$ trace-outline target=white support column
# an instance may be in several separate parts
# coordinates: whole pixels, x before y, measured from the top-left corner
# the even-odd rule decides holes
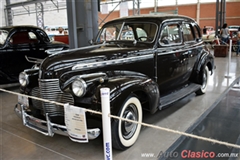
[[[112,160],[112,145],[111,128],[111,120],[109,116],[110,112],[110,89],[108,88],[102,88],[100,89],[101,97],[102,115],[103,134],[104,145],[103,143],[104,150],[104,159],[107,160]]]
[[[197,11],[196,16],[197,14],[196,20],[199,25],[200,23],[199,24],[200,20],[200,1],[198,0],[197,5]]]
[[[8,8],[7,6],[5,14],[7,15],[4,17],[8,18],[6,20],[6,25],[9,26],[13,25],[13,18],[11,8]],[[6,6],[10,5],[11,4],[10,0],[6,0]]]
[[[158,0],[154,0],[154,11],[156,14],[158,5]]]

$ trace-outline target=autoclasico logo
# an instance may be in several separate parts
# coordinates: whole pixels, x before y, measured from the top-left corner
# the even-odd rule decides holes
[[[195,151],[187,150],[183,150],[181,153],[181,157],[185,159],[192,158],[215,158],[216,155],[215,152],[210,152],[202,150],[203,151]]]
[[[176,158],[180,155],[179,154],[178,152],[166,152],[160,151],[159,155],[158,153],[158,158],[164,157],[167,158]]]
[[[216,156],[215,152],[210,152],[202,150],[203,151],[195,151],[187,150],[183,150],[180,155],[182,157],[180,158],[187,159],[194,159],[203,158],[207,159],[211,158],[215,158]],[[158,153],[158,158],[164,158],[162,157],[169,158],[175,158],[179,157],[179,153],[175,151],[176,152],[166,152],[160,151],[159,155]]]
[[[108,92],[104,92],[100,95],[104,96],[108,96]]]
[[[102,90],[101,95],[103,97],[108,97],[109,95],[109,91],[105,89],[106,90]]]

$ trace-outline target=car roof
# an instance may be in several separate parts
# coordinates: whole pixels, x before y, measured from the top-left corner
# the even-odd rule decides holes
[[[16,25],[14,26],[8,26],[0,27],[1,30],[5,30],[3,29],[7,30],[18,29],[40,29],[42,28],[32,25]]]
[[[141,14],[143,15],[138,15],[130,16],[114,19],[108,22],[126,21],[131,20],[136,20],[157,21],[155,20],[159,21],[162,21],[170,19],[181,19],[186,20],[195,21],[195,20],[187,16],[182,15],[166,14]]]

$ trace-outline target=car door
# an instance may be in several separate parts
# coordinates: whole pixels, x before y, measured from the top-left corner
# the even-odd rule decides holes
[[[160,91],[162,95],[166,94],[171,91],[176,89],[187,82],[186,71],[187,73],[188,59],[188,50],[185,49],[184,46],[181,29],[181,22],[176,21],[174,22],[170,22],[163,24],[162,29],[160,33],[159,43],[159,47],[157,49],[157,57],[158,55],[157,62],[157,83],[158,81]]]
[[[199,28],[193,23],[188,22],[184,22],[182,25],[183,36],[184,44],[184,50],[186,50],[188,54],[186,56],[188,57],[188,61],[187,68],[186,77],[190,77],[191,73],[196,61],[198,56],[200,50],[201,51],[203,46],[201,42],[199,42],[200,36],[200,28]]]

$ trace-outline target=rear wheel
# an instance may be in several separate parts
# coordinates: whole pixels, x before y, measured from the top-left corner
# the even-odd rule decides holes
[[[207,66],[205,66],[205,67],[201,72],[200,80],[201,86],[201,88],[197,91],[196,92],[197,95],[201,95],[205,93],[207,89],[209,78],[210,74],[209,76],[209,70]]]
[[[120,150],[124,150],[132,146],[136,141],[139,135],[141,129],[141,125],[135,123],[118,120],[115,119],[112,124],[112,139],[113,147]],[[122,118],[131,120],[136,121],[141,123],[142,121],[142,108],[141,104],[139,100],[136,96],[132,95],[125,101],[119,112],[118,116]]]
[[[238,46],[233,44],[232,49],[233,52],[236,52],[238,47]]]

